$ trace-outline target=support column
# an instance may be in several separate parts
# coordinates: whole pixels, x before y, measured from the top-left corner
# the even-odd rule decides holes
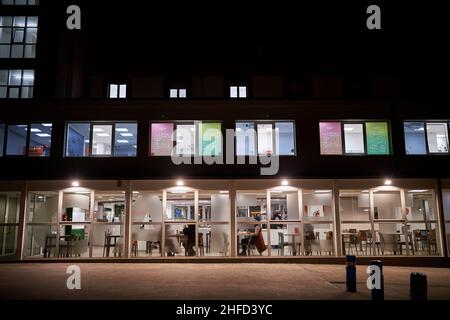
[[[25,235],[26,233],[27,202],[28,196],[28,183],[26,180],[23,184],[21,191],[19,219],[17,241],[16,260],[23,260],[24,256]]]
[[[131,182],[127,181],[126,185],[125,196],[125,217],[124,226],[125,230],[124,241],[124,258],[130,258],[130,254],[131,232],[131,218],[132,196],[132,189]]]
[[[336,181],[334,179],[333,182],[333,195],[332,200],[334,204],[333,208],[334,224],[334,229],[335,231],[333,232],[335,245],[334,244],[335,251],[335,255],[340,256],[343,254],[342,249],[341,223],[340,219],[339,192],[339,191],[336,185]]]
[[[443,192],[442,188],[441,179],[437,179],[435,183],[435,195],[437,204],[438,212],[437,216],[438,220],[437,226],[439,227],[438,234],[436,234],[436,237],[439,237],[441,245],[442,254],[441,255],[447,258],[449,257],[448,252],[446,237],[446,228],[445,230],[446,225],[444,208],[443,203]]]
[[[237,255],[236,250],[237,246],[236,239],[236,227],[237,229],[236,220],[236,209],[237,211],[236,195],[235,182],[233,181],[232,180],[231,185],[229,190],[230,200],[230,209],[231,207],[230,214],[231,214],[230,221],[231,238],[230,241],[231,246],[230,251],[230,256],[232,257],[236,257]]]

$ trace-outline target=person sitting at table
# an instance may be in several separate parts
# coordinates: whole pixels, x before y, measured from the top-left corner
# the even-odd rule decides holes
[[[166,241],[165,239],[167,250],[167,255],[170,256],[175,256],[175,254],[180,253],[181,249],[179,245],[177,238],[176,240],[177,232],[172,225],[166,225],[165,228],[165,233]]]
[[[249,245],[256,245],[258,238],[258,236],[261,231],[261,227],[258,223],[253,227],[255,227],[254,231],[247,234],[251,237],[247,237],[241,240],[242,252],[238,254],[242,256],[248,255],[247,254],[247,249]],[[261,217],[262,216],[259,215],[255,216],[255,220],[260,221],[261,221]]]
[[[282,213],[279,211],[275,211],[272,215],[272,220],[276,220],[277,219],[282,220]]]

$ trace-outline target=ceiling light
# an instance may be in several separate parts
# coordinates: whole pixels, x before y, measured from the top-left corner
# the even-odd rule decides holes
[[[80,186],[79,181],[72,181],[72,186],[75,187],[79,187]]]
[[[117,143],[121,143],[126,144],[124,143],[129,143],[129,141],[127,140],[117,140]]]
[[[41,132],[41,130],[36,128],[32,128],[31,127],[30,132],[34,133]]]
[[[43,138],[46,137],[51,137],[51,135],[46,133],[37,133],[36,135]]]
[[[333,191],[331,190],[316,190],[313,192],[318,193],[330,193]]]
[[[47,127],[52,127],[52,124],[50,123],[42,123],[42,126]]]
[[[424,189],[417,189],[415,190],[409,190],[408,193],[422,193],[427,192],[430,190]]]
[[[392,185],[392,180],[388,179],[386,180],[385,180],[384,184],[388,186]]]
[[[116,128],[116,131],[119,132],[128,132],[128,129],[126,128]]]
[[[287,181],[286,179],[282,181],[282,186],[288,186],[289,184],[288,179]]]
[[[95,128],[94,127],[93,132],[104,132],[104,130],[100,128]]]
[[[107,133],[97,133],[96,135],[99,137],[109,137],[109,134]]]
[[[176,183],[177,186],[184,186],[184,182],[182,180],[178,180]]]
[[[121,133],[121,136],[126,137],[133,137],[133,134],[131,133]]]

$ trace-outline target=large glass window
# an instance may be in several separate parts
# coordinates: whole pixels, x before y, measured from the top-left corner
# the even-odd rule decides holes
[[[247,98],[247,87],[245,86],[238,86],[232,85],[234,86],[230,86],[230,98]]]
[[[447,123],[426,123],[427,131],[427,138],[429,150],[430,153],[449,153],[449,149],[448,128]]]
[[[135,157],[137,154],[137,123],[117,123],[115,126],[115,139],[114,152],[114,156],[119,157]]]
[[[27,143],[28,125],[25,124],[21,125],[8,125],[7,134],[7,140],[6,155],[11,156],[22,156],[26,155],[27,149],[26,150]]]
[[[29,145],[29,156],[40,157],[49,157],[51,149],[52,129],[52,123],[41,123],[39,124],[31,124],[30,132]]]
[[[21,69],[8,70],[2,69],[4,70],[0,70],[0,98],[9,98],[13,99],[24,98],[33,98],[34,78],[34,70],[19,70]]]
[[[342,128],[340,122],[320,122],[319,126],[320,130],[320,149],[322,155],[342,155]]]
[[[404,122],[405,150],[407,155],[419,155],[427,153],[426,141],[425,136],[425,127],[423,122]]]
[[[18,229],[19,225],[20,199],[20,193],[16,192],[0,192],[0,259],[5,259],[9,257],[14,257],[17,251]]]
[[[367,153],[369,155],[386,155],[390,154],[389,140],[389,136],[388,123],[386,122],[365,122],[366,135]]]
[[[0,58],[35,58],[36,54],[36,47],[38,31],[38,16],[0,16]]]
[[[4,5],[37,5],[39,4],[39,0],[1,0],[1,4]]]
[[[125,84],[110,84],[109,87],[109,98],[114,99],[123,99],[127,97],[127,85]]]
[[[95,155],[104,156],[112,156],[112,129],[113,131],[112,125],[93,125],[92,151],[92,155],[97,156]]]
[[[345,154],[364,154],[365,152],[364,139],[363,124],[359,123],[344,123],[344,132]]]
[[[290,156],[295,155],[295,126],[293,121],[275,121],[277,122],[267,121],[257,122],[251,121],[237,121],[235,130],[236,140],[236,156],[252,156],[256,155],[255,149],[257,150],[259,155],[269,156],[275,154],[285,156]]]
[[[221,122],[201,121],[194,121],[190,122],[180,121],[176,122],[158,123],[151,123],[151,156],[170,156],[173,154],[186,157],[197,155],[204,156],[217,156],[221,154],[223,146],[221,126]]]
[[[135,157],[137,154],[137,123],[123,123],[119,122],[110,124],[102,123],[68,123],[66,134],[66,149],[65,153],[67,157],[105,156],[108,157]]]

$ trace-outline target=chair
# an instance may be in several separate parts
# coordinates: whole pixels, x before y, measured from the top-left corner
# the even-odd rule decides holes
[[[429,231],[428,239],[429,245],[429,254],[431,254],[431,249],[433,249],[433,253],[436,253],[437,251],[437,247],[436,230],[434,229],[430,230]]]
[[[419,251],[419,244],[422,245],[422,238],[420,230],[413,230],[413,235],[415,250],[416,252]],[[420,249],[423,250],[423,249],[424,248]]]
[[[54,235],[46,235],[45,240],[44,248],[43,253],[43,257],[45,258],[50,257],[52,249],[55,249],[56,251],[56,236]],[[56,252],[53,253],[56,255]]]
[[[367,256],[368,252],[368,246],[371,250],[372,248],[372,240],[371,231],[369,230],[360,230],[359,233],[357,242],[360,244],[360,250],[363,251],[363,242],[365,245],[365,253]]]
[[[107,231],[105,231],[105,236],[103,250],[103,257],[109,257],[110,249],[110,248],[114,248],[116,244],[111,243],[111,233]]]
[[[321,245],[320,240],[309,240],[310,249],[311,255],[314,252],[319,255],[321,254]]]
[[[75,255],[75,257],[81,257],[81,255],[87,251],[88,247],[88,240],[85,239],[81,240],[79,239],[74,241],[71,250],[71,254]]]
[[[399,235],[397,234],[379,233],[380,237],[381,250],[383,255],[384,255],[386,251],[390,251],[391,252],[396,256],[397,252],[401,252],[401,249],[398,244],[398,239]]]
[[[347,252],[351,253],[353,253],[353,249],[352,246],[355,248],[356,252],[357,255],[358,253],[357,243],[358,241],[358,236],[355,231],[355,233],[348,234],[344,234],[343,237],[344,250]],[[347,251],[347,246],[349,250]]]

